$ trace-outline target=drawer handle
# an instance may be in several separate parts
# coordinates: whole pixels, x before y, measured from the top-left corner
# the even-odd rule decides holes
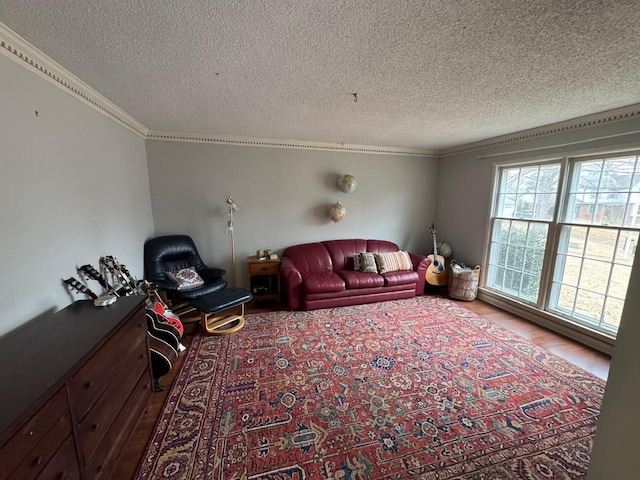
[[[45,457],[44,456],[40,456],[36,458],[35,458],[32,463],[34,467],[37,467],[42,465],[45,459]]]
[[[86,382],[84,386],[85,389],[89,389],[93,387],[94,386],[94,382],[92,381],[88,381],[90,382]]]
[[[28,432],[29,437],[30,436],[33,436],[34,432],[34,430],[32,430]]]
[[[99,421],[98,423],[94,424],[92,428],[93,431],[95,431],[99,430],[100,426],[100,425]]]
[[[263,271],[266,271],[267,269],[267,267],[261,267],[262,272]]]

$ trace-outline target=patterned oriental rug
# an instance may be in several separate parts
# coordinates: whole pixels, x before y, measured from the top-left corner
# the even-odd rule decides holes
[[[569,479],[585,477],[605,382],[444,298],[419,297],[412,299],[304,312],[276,312],[247,315],[245,329],[226,337],[195,335],[158,421],[137,475],[142,479],[361,479]]]

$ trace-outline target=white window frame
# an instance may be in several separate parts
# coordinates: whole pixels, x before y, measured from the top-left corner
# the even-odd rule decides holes
[[[575,163],[592,159],[606,159],[625,156],[640,156],[640,151],[636,145],[634,149],[599,149],[580,154],[568,154],[561,156],[529,158],[530,159],[499,162],[493,164],[491,199],[484,249],[483,264],[488,266],[495,220],[505,218],[496,216],[498,204],[498,194],[500,190],[500,174],[503,169],[556,163],[560,163],[560,175],[553,218],[548,223],[548,233],[545,251],[545,257],[546,261],[541,274],[540,285],[537,302],[529,302],[508,295],[487,285],[488,275],[488,269],[483,269],[480,281],[480,287],[481,291],[489,292],[490,296],[505,297],[504,305],[519,304],[538,312],[541,317],[577,326],[579,330],[588,331],[604,338],[615,339],[616,333],[600,328],[593,330],[593,326],[576,318],[562,315],[555,311],[550,311],[549,307],[551,296],[551,285],[556,266],[557,252],[561,230],[564,225],[580,225],[575,223],[562,221],[565,210],[569,207],[568,190]],[[635,230],[640,231],[640,227],[631,227],[622,226],[613,228],[617,230]],[[597,224],[582,224],[581,226],[599,227]],[[638,207],[640,212],[640,203]]]

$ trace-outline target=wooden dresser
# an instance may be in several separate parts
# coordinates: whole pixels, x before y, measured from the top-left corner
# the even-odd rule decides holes
[[[114,304],[106,307],[94,307],[92,301],[79,301],[19,332],[0,341],[0,479],[91,479],[108,478],[121,450],[147,403],[152,388],[147,339],[147,328],[143,304],[144,296],[120,297]]]

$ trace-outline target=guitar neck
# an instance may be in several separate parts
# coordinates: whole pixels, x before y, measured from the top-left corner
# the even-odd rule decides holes
[[[108,283],[102,274],[98,271],[91,265],[83,265],[77,270],[86,277],[91,279],[97,281],[103,289],[110,293],[115,293],[113,286]]]
[[[70,287],[70,288],[79,293],[82,293],[90,297],[95,300],[99,296],[91,290],[80,282],[74,277],[70,277],[62,281]]]

